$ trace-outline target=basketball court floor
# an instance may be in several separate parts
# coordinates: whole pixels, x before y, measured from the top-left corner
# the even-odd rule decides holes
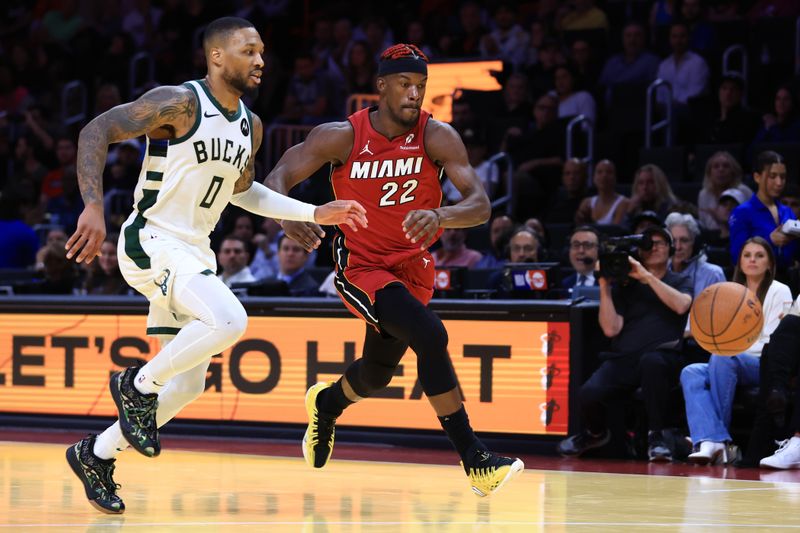
[[[102,515],[87,503],[83,490],[64,460],[65,446],[80,434],[0,432],[0,531],[193,531],[356,532],[669,531],[745,531],[800,528],[800,473],[661,465],[621,461],[580,461],[523,455],[527,470],[499,493],[489,498],[477,498],[469,489],[465,477],[448,452],[345,445],[335,451],[334,460],[322,471],[307,468],[296,444],[252,441],[165,439],[163,455],[153,460],[128,451],[118,461],[115,476],[128,509],[124,515]],[[360,455],[380,460],[355,460]]]

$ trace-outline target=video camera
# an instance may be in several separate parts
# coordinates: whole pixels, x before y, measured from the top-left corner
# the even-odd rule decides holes
[[[636,250],[651,250],[653,246],[653,241],[649,233],[641,234],[614,237],[610,237],[601,243],[598,257],[600,262],[600,271],[599,275],[610,281],[620,283],[625,282],[628,278],[631,268],[628,258],[630,256],[635,256]]]

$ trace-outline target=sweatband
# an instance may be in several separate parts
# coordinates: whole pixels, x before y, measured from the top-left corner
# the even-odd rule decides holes
[[[416,73],[426,75],[428,74],[427,64],[423,59],[416,57],[404,57],[397,59],[380,61],[378,69],[378,76],[383,76],[405,72]]]
[[[314,214],[317,206],[299,201],[274,191],[260,183],[254,182],[248,190],[231,196],[231,203],[260,216],[281,220],[289,220],[307,222],[315,222]]]

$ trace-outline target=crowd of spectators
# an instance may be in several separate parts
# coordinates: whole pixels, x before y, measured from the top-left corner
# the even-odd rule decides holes
[[[67,261],[63,246],[82,209],[76,169],[78,131],[91,118],[160,84],[175,84],[203,76],[202,28],[218,16],[235,15],[251,19],[266,42],[265,72],[259,96],[245,101],[266,126],[311,125],[344,118],[348,95],[374,93],[377,57],[392,42],[413,42],[433,60],[501,59],[504,68],[493,73],[503,88],[497,92],[458,91],[452,102],[452,123],[464,141],[472,165],[492,200],[512,193],[484,228],[446,230],[433,254],[437,267],[486,272],[475,296],[520,297],[505,284],[506,263],[559,264],[547,297],[570,298],[578,287],[599,287],[594,297],[613,303],[600,324],[614,344],[580,394],[587,430],[562,444],[561,453],[576,455],[605,444],[608,437],[604,407],[609,394],[643,386],[649,419],[649,456],[656,459],[675,456],[665,391],[681,382],[690,395],[699,381],[712,379],[719,362],[681,369],[691,363],[705,364],[709,355],[683,339],[687,300],[715,281],[734,278],[744,253],[759,245],[774,260],[774,279],[796,296],[800,288],[796,235],[781,228],[800,214],[798,81],[794,76],[793,38],[800,2],[781,0],[540,0],[536,1],[416,0],[395,3],[246,0],[224,3],[207,0],[42,0],[4,3],[0,20],[0,237],[0,285],[14,293],[89,294],[131,294],[116,264],[115,233],[130,211],[145,146],[143,138],[128,140],[110,148],[103,178],[108,234],[101,259],[88,266]],[[291,296],[332,295],[330,239],[311,255],[283,235],[278,224],[229,207],[211,238],[218,257],[219,276],[236,291]],[[613,287],[596,274],[597,261],[606,237],[645,232],[654,246],[641,249],[628,286]],[[671,134],[655,133],[659,148],[644,149],[646,90],[657,78],[668,82],[670,90],[655,93],[655,118],[669,118]],[[567,143],[566,123],[581,114],[594,132],[593,158],[568,157],[567,144],[579,155],[590,153],[581,136]],[[731,438],[718,431],[706,440],[692,423],[700,455],[717,459]],[[329,195],[324,171],[291,194],[321,204]],[[73,80],[86,90],[86,115],[70,120],[82,103],[62,91]],[[751,61],[724,66],[723,51],[738,44]],[[458,191],[444,179],[445,202],[458,202]],[[665,337],[642,339],[636,320]],[[266,176],[270,158],[258,157],[256,174]],[[506,153],[511,166],[489,161],[498,152]],[[783,383],[792,371],[781,368],[772,381]],[[654,278],[667,289],[660,291],[648,286]],[[663,348],[672,339],[681,347]]]

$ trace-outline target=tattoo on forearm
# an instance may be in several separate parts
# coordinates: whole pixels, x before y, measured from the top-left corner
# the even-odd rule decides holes
[[[255,158],[261,144],[263,135],[263,128],[261,120],[257,115],[252,114],[253,123],[252,127],[253,135],[253,151],[248,164],[237,181],[234,188],[233,194],[237,194],[246,191],[251,187],[255,177],[255,168],[254,164]]]
[[[160,87],[150,91],[135,101],[115,107],[92,120],[81,132],[78,146],[77,167],[78,181],[85,205],[102,201],[102,177],[109,144],[137,137],[156,129],[164,127],[173,129],[176,122],[189,122],[193,120],[197,109],[197,102],[192,92],[185,87]]]

